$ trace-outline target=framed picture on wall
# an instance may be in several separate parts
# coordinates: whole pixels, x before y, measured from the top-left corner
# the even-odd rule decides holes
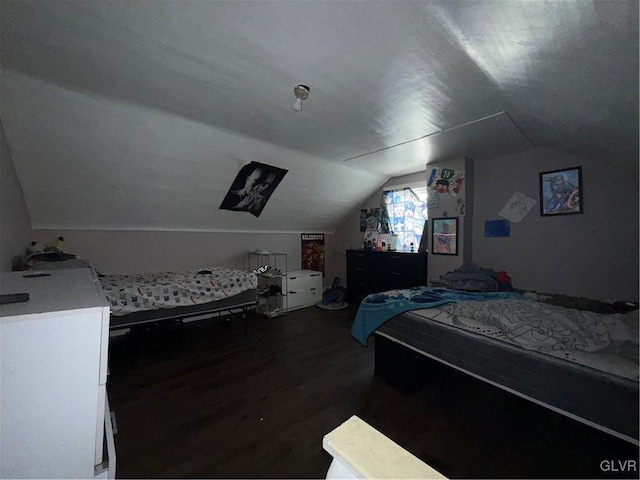
[[[574,167],[565,169],[544,172],[540,173],[540,212],[541,216],[545,216],[575,214],[583,214],[582,173],[581,167]]]
[[[450,218],[432,218],[432,244],[431,253],[433,254],[448,255],[458,255],[458,217],[454,217]]]

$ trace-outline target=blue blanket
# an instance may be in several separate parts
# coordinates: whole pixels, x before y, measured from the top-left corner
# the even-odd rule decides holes
[[[366,347],[368,337],[385,322],[401,313],[412,310],[430,308],[447,303],[465,301],[485,301],[506,298],[523,298],[520,294],[508,292],[473,293],[429,287],[415,287],[410,289],[394,290],[381,293],[371,294],[364,299],[358,309],[351,331],[353,337]]]

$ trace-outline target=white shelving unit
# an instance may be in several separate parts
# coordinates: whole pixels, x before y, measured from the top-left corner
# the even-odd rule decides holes
[[[250,271],[256,271],[258,278],[258,304],[256,308],[256,312],[267,317],[274,317],[282,315],[286,313],[288,309],[286,291],[287,263],[287,255],[282,253],[267,253],[249,252],[248,257]]]

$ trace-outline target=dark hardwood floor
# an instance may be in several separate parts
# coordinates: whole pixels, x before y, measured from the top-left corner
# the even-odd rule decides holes
[[[272,319],[251,315],[247,335],[240,319],[227,324],[220,319],[193,322],[181,327],[149,330],[111,339],[110,354],[109,400],[117,418],[117,478],[324,478],[332,458],[322,448],[322,436],[355,414],[450,478],[607,478],[638,478],[638,473],[602,472],[599,466],[602,460],[638,459],[638,448],[472,379],[434,365],[427,366],[434,380],[419,392],[405,396],[374,375],[373,339],[366,350],[349,336],[355,309],[328,311],[312,307]]]

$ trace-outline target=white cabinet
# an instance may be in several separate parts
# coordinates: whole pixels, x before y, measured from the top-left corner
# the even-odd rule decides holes
[[[317,271],[307,270],[287,271],[285,288],[283,289],[286,293],[287,301],[287,310],[289,311],[301,308],[312,306],[318,301],[322,299],[322,273]]]
[[[29,301],[0,305],[0,478],[113,478],[115,471],[115,453],[110,425],[106,396],[109,308],[99,283],[92,269],[50,270],[41,276],[34,276],[34,272],[13,272],[0,274],[0,294],[29,293]]]

